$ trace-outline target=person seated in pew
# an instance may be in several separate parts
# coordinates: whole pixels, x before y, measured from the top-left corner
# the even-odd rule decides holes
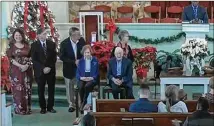
[[[82,122],[82,126],[95,126],[95,117],[89,113],[87,113],[83,118]]]
[[[210,92],[208,93],[206,93],[205,97],[208,99],[209,103],[214,104],[214,76],[210,78],[209,82]]]
[[[158,112],[175,112],[188,113],[188,110],[186,105],[183,101],[179,101],[178,98],[178,91],[179,91],[178,87],[174,85],[169,85],[171,86],[167,86],[166,89],[165,93],[166,99],[165,101],[162,101],[158,103]]]
[[[184,101],[187,100],[187,95],[183,89],[180,89],[178,93],[178,98],[180,101]]]
[[[171,68],[176,67],[175,63],[173,63],[172,58],[172,56],[168,55],[166,58],[166,60],[161,66],[162,73],[160,74],[167,74],[168,73],[168,69]]]
[[[83,110],[84,107],[87,102],[87,98],[89,94],[93,89],[96,84],[99,73],[99,64],[97,59],[91,55],[92,53],[92,49],[90,45],[85,45],[82,49],[81,53],[85,56],[84,57],[80,59],[77,67],[76,78],[77,78],[77,82],[79,89],[80,97],[81,101],[81,105],[80,110]]]
[[[140,89],[138,93],[140,98],[139,99],[139,100],[131,104],[129,108],[129,112],[147,113],[150,112],[157,112],[157,105],[152,104],[148,99],[150,96],[150,90],[148,85],[142,84],[141,86],[140,84]]]
[[[191,117],[188,118],[187,116],[187,118],[183,125],[184,126],[213,126],[214,122],[214,120],[212,116],[209,112],[208,109],[209,111],[209,103],[207,99],[203,97],[201,97],[198,99],[197,106],[197,110],[193,113]]]
[[[126,91],[126,98],[129,99],[134,99],[133,93],[132,91],[133,81],[132,77],[133,73],[133,68],[131,60],[128,60],[130,59],[124,57],[123,54],[124,53],[122,48],[120,47],[116,47],[115,52],[115,57],[114,57],[109,60],[108,67],[108,77],[110,85],[112,88],[112,92],[114,99],[118,99],[119,98],[118,94],[120,91],[121,90],[120,87],[124,87]]]

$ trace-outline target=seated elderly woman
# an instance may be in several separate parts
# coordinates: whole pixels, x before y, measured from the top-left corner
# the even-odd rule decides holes
[[[134,98],[132,90],[133,80],[132,78],[133,72],[132,62],[128,59],[123,56],[123,49],[120,47],[116,47],[115,52],[115,57],[111,58],[108,64],[108,76],[109,82],[112,88],[112,91],[114,99],[118,99],[118,94],[120,91],[121,90],[120,87],[124,87],[126,91],[126,98],[128,99],[132,99]]]
[[[131,47],[128,45],[129,38],[129,34],[127,30],[124,30],[120,31],[120,32],[118,36],[119,40],[121,40],[117,43],[116,47],[115,47],[113,49],[111,55],[111,57],[115,57],[114,53],[115,55],[115,50],[117,46],[118,47],[121,47],[123,49],[124,53],[123,52],[124,56],[125,57],[129,59],[133,62],[134,62],[134,58]]]
[[[188,110],[186,105],[183,101],[179,101],[178,98],[178,91],[179,91],[178,87],[174,85],[169,85],[171,86],[167,86],[166,89],[165,93],[166,99],[167,100],[159,102],[158,107],[158,112],[175,112],[188,113]]]
[[[85,56],[84,57],[80,59],[77,67],[77,71],[76,76],[78,84],[80,96],[81,102],[81,110],[82,110],[84,106],[87,102],[87,98],[89,94],[93,89],[96,84],[98,78],[99,72],[99,64],[97,59],[90,54],[92,54],[92,50],[90,46],[91,45],[85,45],[82,49],[81,53]]]

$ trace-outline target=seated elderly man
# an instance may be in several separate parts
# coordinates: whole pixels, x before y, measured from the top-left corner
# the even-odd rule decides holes
[[[133,92],[132,93],[133,78],[132,80],[133,71],[132,62],[128,59],[124,57],[123,56],[123,49],[120,47],[116,47],[115,52],[115,57],[111,58],[108,65],[108,76],[109,82],[112,88],[112,91],[114,99],[119,99],[118,94],[120,91],[121,90],[120,87],[124,87],[126,91],[126,98],[129,99],[134,99]]]

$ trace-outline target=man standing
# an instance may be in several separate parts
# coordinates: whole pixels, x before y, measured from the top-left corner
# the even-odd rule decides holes
[[[55,76],[56,74],[55,65],[57,58],[56,48],[56,44],[55,43],[51,41],[46,39],[47,34],[47,30],[42,28],[39,28],[37,31],[37,35],[39,40],[31,44],[31,55],[33,64],[34,72],[35,79],[38,85],[39,104],[40,104],[41,109],[40,113],[43,114],[47,113],[46,112],[46,107],[47,109],[47,111],[51,112],[52,113],[56,113],[56,112],[53,108],[54,104],[54,100],[55,84]],[[45,85],[47,81],[48,87],[48,102],[47,106],[46,106],[46,102],[44,94],[45,90]]]
[[[129,112],[145,113],[152,112],[157,112],[157,105],[152,104],[148,99],[149,99],[150,95],[150,93],[149,86],[145,84],[142,84],[140,87],[139,94],[139,98],[140,96],[139,100],[131,104],[129,108]]]
[[[60,58],[63,62],[63,74],[66,86],[66,90],[67,98],[69,105],[69,110],[67,111],[71,112],[75,111],[75,102],[74,97],[75,95],[74,90],[74,86],[76,83],[76,73],[77,65],[79,61],[82,57],[81,51],[83,46],[85,45],[85,40],[82,38],[81,37],[79,29],[75,27],[73,27],[69,29],[69,37],[67,38],[62,42],[61,41],[60,50]]]
[[[194,23],[194,22],[197,23],[208,23],[208,16],[207,12],[204,7],[199,6],[199,1],[192,1],[192,4],[184,8],[183,15],[182,14],[183,20],[184,21],[188,21]]]
[[[132,91],[133,81],[132,77],[133,73],[133,69],[131,60],[128,59],[123,56],[123,49],[120,47],[116,47],[115,52],[115,57],[111,58],[108,65],[108,76],[109,82],[112,88],[112,91],[114,99],[119,99],[118,94],[120,91],[121,90],[120,87],[124,87],[126,91],[126,98],[129,99],[134,99],[133,93]]]

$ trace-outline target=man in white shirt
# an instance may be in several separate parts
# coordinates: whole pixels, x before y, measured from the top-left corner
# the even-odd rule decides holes
[[[75,83],[76,85],[76,69],[80,58],[82,58],[82,56],[81,52],[82,48],[85,44],[85,40],[81,37],[79,29],[75,27],[73,27],[69,29],[69,37],[62,41],[60,47],[60,58],[63,62],[63,75],[65,80],[66,86],[66,90],[67,98],[69,105],[69,110],[67,111],[71,112],[75,111],[74,88]]]

